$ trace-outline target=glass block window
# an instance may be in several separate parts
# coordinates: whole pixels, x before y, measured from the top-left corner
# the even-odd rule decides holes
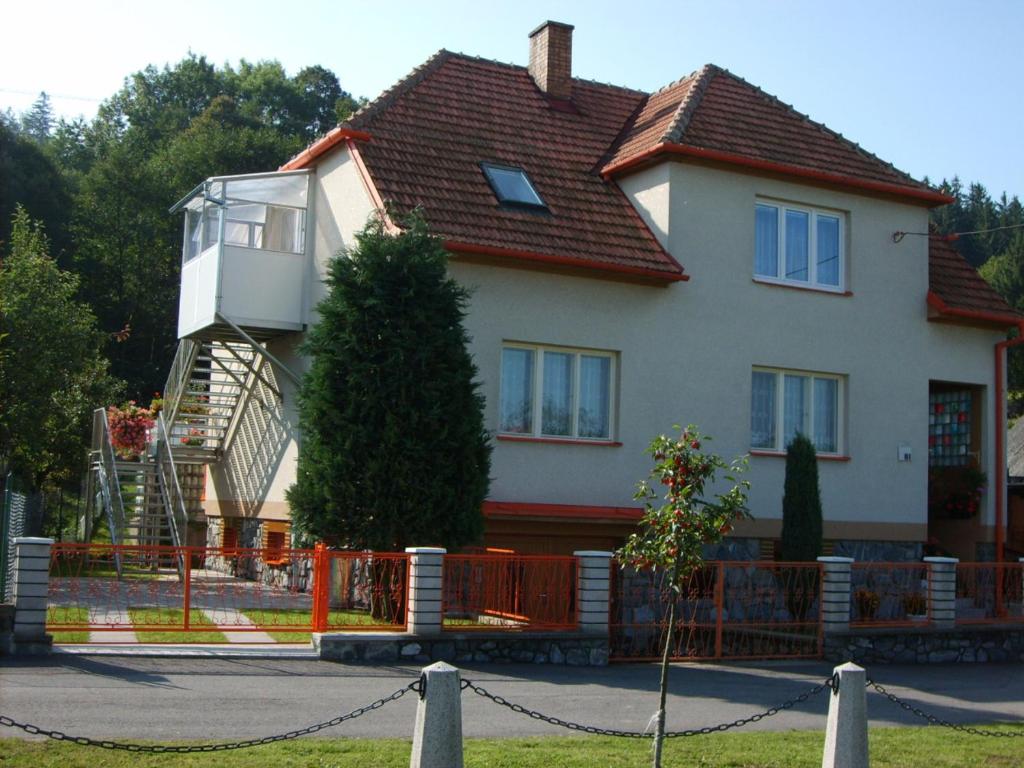
[[[971,420],[972,392],[968,390],[932,392],[929,397],[929,466],[963,466],[971,461]]]

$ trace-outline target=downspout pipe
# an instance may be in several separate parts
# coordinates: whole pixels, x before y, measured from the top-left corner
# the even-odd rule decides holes
[[[1005,385],[1007,362],[1006,352],[1008,348],[1024,344],[1024,321],[1018,324],[1018,337],[998,342],[995,346],[995,436],[996,443],[995,470],[997,475],[995,479],[995,532],[996,562],[1003,562],[1005,558],[1005,524],[1007,489],[1006,443],[1006,424]]]

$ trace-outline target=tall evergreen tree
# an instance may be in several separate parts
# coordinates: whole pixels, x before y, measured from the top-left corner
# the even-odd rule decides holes
[[[44,144],[49,140],[53,127],[53,113],[48,94],[44,90],[39,96],[28,111],[22,115],[22,133],[29,138],[40,144]]]
[[[783,521],[781,537],[781,558],[786,561],[812,562],[822,552],[822,516],[816,454],[813,443],[805,436],[798,433],[787,447],[783,505]]]
[[[447,253],[420,217],[411,217],[399,235],[388,234],[381,223],[372,223],[358,236],[356,249],[330,263],[329,296],[318,306],[320,320],[310,333],[305,350],[312,358],[300,398],[301,443],[296,483],[287,491],[294,522],[307,536],[350,547],[389,550],[428,544],[455,547],[478,540],[482,533],[481,506],[489,486],[490,448],[482,417],[483,405],[463,323],[468,293],[446,274]]]

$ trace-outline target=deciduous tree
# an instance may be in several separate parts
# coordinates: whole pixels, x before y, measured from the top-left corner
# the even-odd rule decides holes
[[[670,651],[674,644],[676,608],[679,596],[691,577],[703,564],[705,547],[718,542],[728,533],[737,519],[748,516],[746,502],[747,481],[737,479],[746,468],[746,459],[736,459],[729,465],[718,455],[707,451],[703,446],[711,439],[690,424],[673,437],[662,435],[653,440],[647,451],[654,458],[654,466],[648,479],[640,483],[635,498],[645,504],[645,513],[640,522],[640,530],[631,535],[618,555],[624,565],[661,572],[669,592],[668,620],[663,649],[660,683],[660,701],[657,713],[653,765],[660,768],[665,728],[665,707],[667,695]],[[724,469],[729,487],[709,498],[706,493],[712,490],[717,474]],[[663,495],[654,489],[664,486]]]
[[[108,364],[100,352],[102,341],[93,315],[87,306],[76,300],[77,277],[61,270],[48,255],[48,244],[41,225],[19,207],[14,217],[10,250],[0,265],[0,458],[0,476],[11,470],[37,490],[47,481],[69,476],[80,468],[92,409],[117,395],[118,385],[107,373]]]

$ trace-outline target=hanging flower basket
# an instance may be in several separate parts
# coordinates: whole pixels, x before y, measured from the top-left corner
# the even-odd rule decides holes
[[[116,453],[119,458],[129,460],[137,460],[144,451],[146,446],[148,432],[155,424],[151,411],[138,407],[135,401],[129,401],[121,406],[112,406],[108,408],[107,414],[112,444]]]

